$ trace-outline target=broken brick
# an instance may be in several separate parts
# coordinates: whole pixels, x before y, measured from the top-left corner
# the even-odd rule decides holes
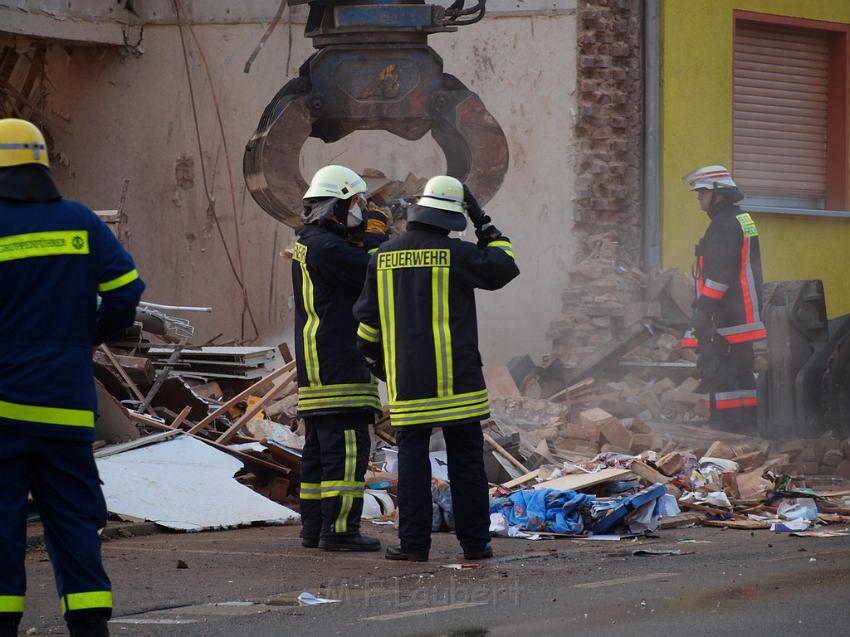
[[[666,476],[673,476],[684,468],[685,464],[685,461],[681,454],[677,452],[671,452],[660,458],[655,464],[659,471]]]

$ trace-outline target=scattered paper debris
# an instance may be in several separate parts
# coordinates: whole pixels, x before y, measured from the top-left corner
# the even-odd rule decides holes
[[[341,600],[322,598],[314,595],[308,592],[302,592],[297,599],[299,605],[306,606],[340,602]]]

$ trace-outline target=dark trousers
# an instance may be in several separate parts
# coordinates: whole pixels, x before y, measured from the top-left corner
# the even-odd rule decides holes
[[[364,479],[371,448],[368,425],[372,420],[370,413],[354,412],[350,414],[337,414],[305,417],[305,443],[302,459],[301,506],[302,526],[302,537],[310,539],[334,536],[350,536],[359,534],[363,503]]]
[[[728,431],[744,433],[754,432],[756,428],[757,404],[754,370],[754,356],[752,343],[746,342],[720,348],[716,347],[700,348],[698,366],[700,372],[702,389],[709,394],[711,414],[709,423],[712,427]]]
[[[479,422],[464,424],[451,424],[443,427],[448,459],[448,469],[457,537],[464,551],[479,551],[489,543],[489,508],[488,487],[483,458],[483,436]],[[399,536],[403,552],[426,554],[430,551],[432,515],[431,472],[429,449],[432,427],[396,427],[395,431],[398,448],[398,482]]]
[[[101,542],[97,531],[105,526],[107,511],[90,443],[34,436],[8,430],[8,425],[0,430],[0,618],[14,622],[22,613],[26,586],[25,567],[27,499],[30,491],[41,515],[45,540],[54,572],[63,612],[67,622],[73,623],[94,615],[111,616],[112,601],[111,586],[101,561]]]

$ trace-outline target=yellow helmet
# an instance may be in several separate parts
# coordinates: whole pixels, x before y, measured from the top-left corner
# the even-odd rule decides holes
[[[38,128],[28,121],[12,118],[0,119],[0,167],[9,167],[27,164],[39,164],[49,167],[47,148],[44,136]]]

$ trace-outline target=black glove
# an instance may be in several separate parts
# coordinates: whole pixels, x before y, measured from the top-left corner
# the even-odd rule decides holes
[[[486,214],[474,196],[466,185],[464,185],[464,202],[466,206],[466,211],[475,228],[480,230],[492,221]]]
[[[380,380],[386,382],[386,373],[383,361],[383,359],[374,359],[367,357],[365,357],[366,364],[373,376],[374,376]]]
[[[716,334],[716,330],[713,316],[699,305],[695,305],[693,309],[692,322],[694,333],[701,344],[704,341],[709,342]]]

